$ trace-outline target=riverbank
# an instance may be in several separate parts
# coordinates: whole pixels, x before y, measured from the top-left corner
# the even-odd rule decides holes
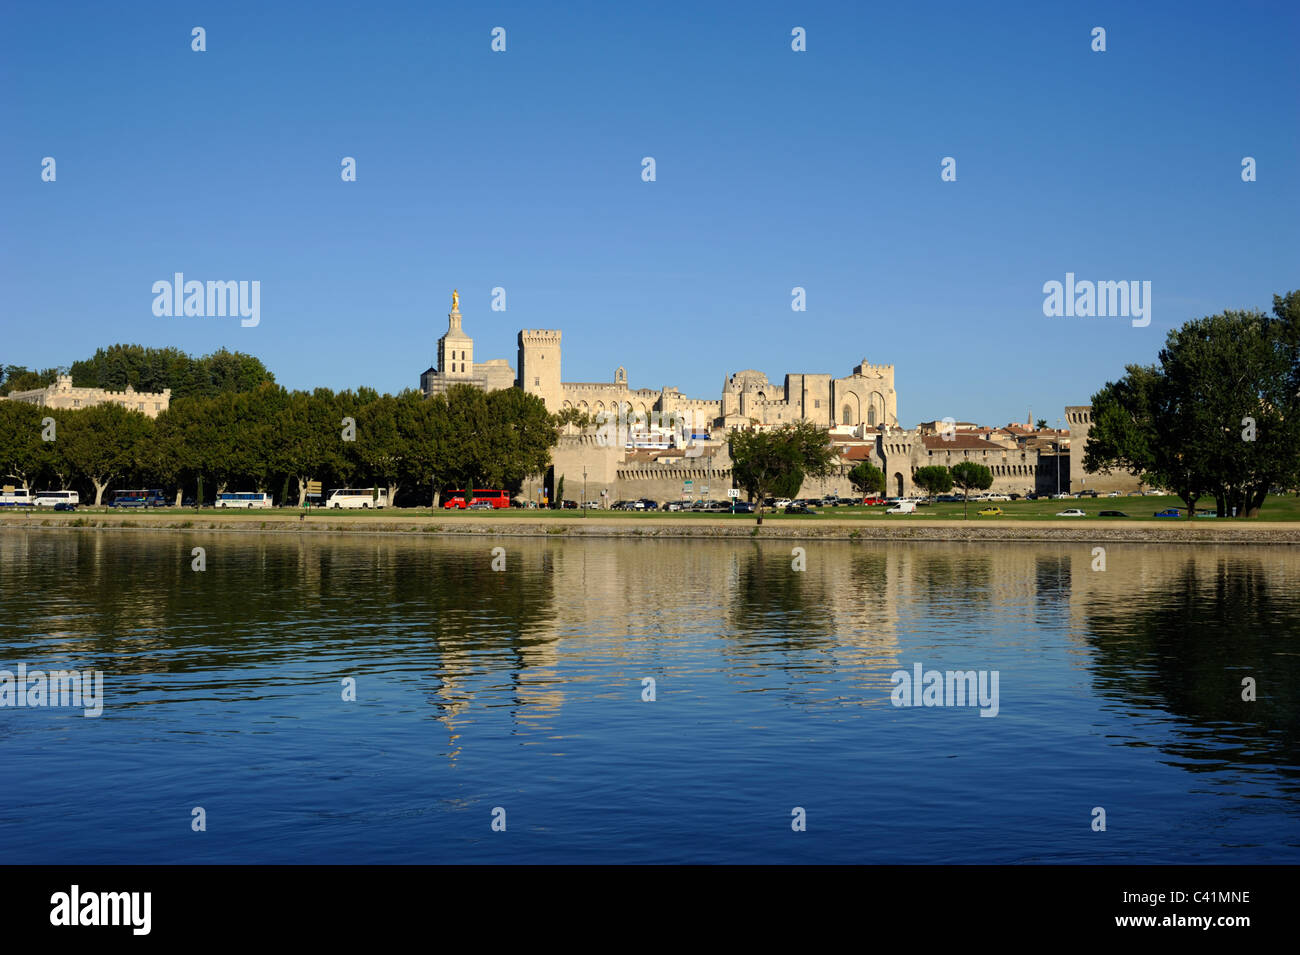
[[[499,513],[481,516],[468,514],[311,512],[301,517],[298,511],[196,512],[172,510],[94,513],[11,512],[0,515],[0,529],[60,530],[79,529],[124,530],[181,530],[293,534],[315,533],[432,534],[459,536],[703,539],[994,541],[1204,543],[1209,544],[1300,544],[1300,524],[1289,522],[1172,519],[1160,523],[1097,518],[1046,520],[928,519],[907,515],[888,520],[867,520],[826,516],[811,518],[768,517],[760,527],[750,515],[605,515],[556,512],[552,515]]]

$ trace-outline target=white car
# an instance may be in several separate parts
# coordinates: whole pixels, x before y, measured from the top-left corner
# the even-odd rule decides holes
[[[1111,498],[1117,498],[1121,496],[1120,491],[1112,491],[1107,494],[1106,497]]]
[[[782,498],[775,501],[774,507],[779,510],[783,510],[792,504],[792,500]]]
[[[987,497],[988,502],[1008,502],[1012,499],[1007,494],[992,494]]]
[[[1084,517],[1086,516],[1085,512],[1077,508],[1070,508],[1057,513],[1056,516],[1061,517]]]
[[[910,514],[915,512],[916,508],[916,504],[911,501],[900,501],[893,507],[887,508],[887,513],[894,514]]]

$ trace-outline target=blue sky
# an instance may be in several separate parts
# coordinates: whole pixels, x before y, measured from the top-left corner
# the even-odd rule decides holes
[[[678,386],[694,397],[716,398],[728,372],[848,372],[860,360],[894,364],[903,423],[949,416],[988,423],[1059,416],[1133,361],[1151,362],[1171,326],[1230,307],[1269,307],[1272,294],[1300,286],[1300,82],[1295,66],[1300,10],[1295,4],[531,4],[311,4],[7,4],[0,53],[0,273],[4,289],[2,363],[64,365],[114,341],[176,346],[197,354],[225,346],[259,355],[287,387],[413,387],[433,359],[455,286],[477,357],[514,359],[519,328],[562,328],[565,381],[608,380],[624,364],[632,387]],[[1080,279],[1151,281],[1152,324],[1135,329],[1127,318],[1045,318],[1042,285],[1073,271]],[[188,279],[261,281],[261,324],[244,329],[236,318],[156,318],[151,286],[180,270]],[[1256,157],[1258,182],[1241,181],[1242,156]],[[356,157],[357,182],[340,180],[341,157]],[[792,27],[807,29],[807,53],[790,50]],[[942,157],[957,159],[957,182],[940,181]],[[792,287],[807,289],[807,312],[791,312]],[[207,52],[191,51],[191,27],[206,28]],[[642,182],[641,157],[656,158],[657,182]],[[1090,50],[1092,27],[1106,28],[1107,52]],[[507,311],[490,311],[491,289],[506,288]],[[490,31],[505,27],[507,52],[492,53]],[[57,181],[40,181],[44,156],[56,158]]]

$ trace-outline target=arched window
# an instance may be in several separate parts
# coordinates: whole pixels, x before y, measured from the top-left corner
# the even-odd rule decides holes
[[[842,419],[841,423],[844,425],[848,425],[852,423],[851,419],[852,413],[850,405],[846,403],[842,408]]]

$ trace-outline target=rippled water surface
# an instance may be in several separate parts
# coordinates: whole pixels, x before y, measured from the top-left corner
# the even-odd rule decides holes
[[[308,535],[56,530],[0,530],[0,669],[98,668],[104,675],[105,712],[95,719],[68,708],[0,708],[0,844],[12,862],[971,862],[1300,862],[1297,689],[1300,655],[1300,552],[1286,548],[1108,545],[1104,572],[1086,545],[806,543],[806,570],[792,571],[791,546],[772,543]],[[890,674],[924,668],[999,672],[998,715],[967,707],[894,707]],[[193,547],[206,548],[206,571],[191,569]],[[205,810],[207,831],[191,831],[193,808]],[[505,547],[506,570],[491,570],[494,546]],[[494,807],[505,809],[506,832],[491,830]],[[807,831],[792,831],[793,808],[805,810]],[[1094,806],[1106,810],[1106,831],[1092,830]],[[1242,701],[1245,677],[1256,681],[1258,700]],[[346,677],[356,679],[356,702],[341,699]],[[644,678],[654,678],[655,701],[643,701]]]

